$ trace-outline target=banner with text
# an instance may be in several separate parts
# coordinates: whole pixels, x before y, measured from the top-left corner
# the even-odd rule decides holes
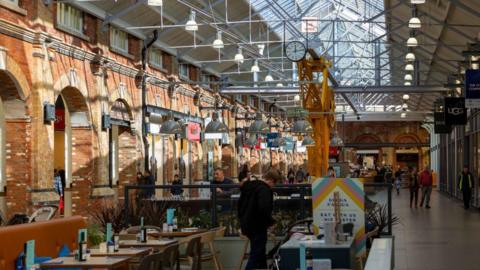
[[[480,108],[480,70],[474,70],[468,69],[470,70],[466,70],[465,77],[466,75],[465,82],[465,89],[466,97],[465,106],[468,108]]]

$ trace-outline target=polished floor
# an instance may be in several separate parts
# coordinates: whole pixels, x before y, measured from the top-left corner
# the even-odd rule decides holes
[[[393,211],[400,219],[401,224],[394,227],[395,243],[395,270],[480,270],[480,211],[477,209],[465,211],[461,202],[435,191],[432,194],[431,209],[420,208],[416,209],[409,209],[408,190],[402,190],[400,196],[393,195]]]

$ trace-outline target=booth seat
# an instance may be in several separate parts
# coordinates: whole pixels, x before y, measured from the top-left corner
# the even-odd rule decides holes
[[[73,251],[76,246],[79,229],[86,228],[86,222],[84,218],[80,216],[64,218],[40,222],[2,227],[0,227],[0,269],[5,270],[15,270],[15,260],[23,250],[25,242],[29,240],[35,240],[35,256],[40,256],[57,257],[60,250],[65,244]]]

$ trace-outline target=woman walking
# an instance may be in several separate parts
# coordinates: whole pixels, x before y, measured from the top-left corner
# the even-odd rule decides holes
[[[418,206],[418,199],[419,181],[417,172],[417,168],[413,168],[409,177],[409,181],[410,197],[410,208],[412,208],[412,203],[414,200],[414,205],[416,209]]]

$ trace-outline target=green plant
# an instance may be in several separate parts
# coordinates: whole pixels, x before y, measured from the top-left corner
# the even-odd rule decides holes
[[[90,215],[95,223],[100,226],[100,230],[104,231],[108,223],[112,223],[112,229],[114,233],[119,233],[126,228],[125,219],[125,213],[124,209],[123,204],[119,203],[115,203],[110,201],[103,201],[99,206],[95,207],[90,210]]]
[[[88,238],[88,242],[91,247],[95,247],[99,245],[101,243],[105,241],[105,236],[98,224],[92,223],[88,225],[87,229],[88,233],[87,234]]]
[[[191,217],[191,223],[193,227],[204,228],[211,228],[212,223],[211,222],[211,215],[209,211],[201,210],[200,210],[198,214]]]
[[[374,228],[378,227],[380,233],[384,231],[387,226],[389,225],[388,212],[388,204],[376,204],[376,206],[374,207],[367,208],[365,213],[366,215],[366,220],[367,224],[369,224]],[[399,224],[399,220],[398,216],[392,214],[391,221],[391,223],[392,227],[398,224]]]
[[[138,203],[136,209],[130,213],[132,213],[130,220],[133,225],[139,225],[140,221],[140,217],[143,217],[145,225],[149,225],[153,226],[162,227],[164,222],[166,221],[166,212],[168,208],[176,208],[175,205],[172,205],[165,202],[157,201],[143,201]]]

